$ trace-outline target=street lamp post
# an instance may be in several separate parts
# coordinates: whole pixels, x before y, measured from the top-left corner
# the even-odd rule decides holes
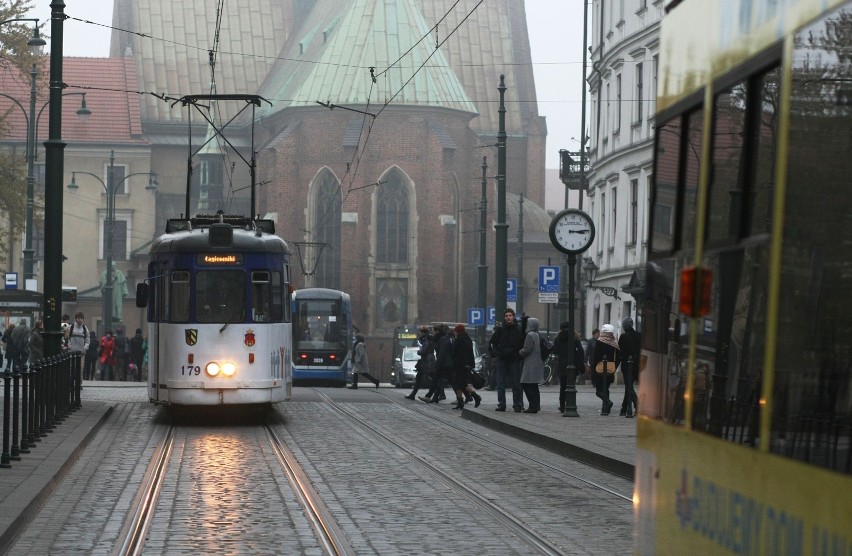
[[[105,223],[104,236],[105,240],[104,253],[106,261],[106,275],[102,293],[103,315],[105,330],[111,329],[113,322],[113,274],[115,206],[115,196],[120,185],[132,176],[143,175],[149,175],[149,183],[145,189],[149,191],[156,191],[158,185],[156,180],[157,174],[153,172],[140,172],[129,174],[116,182],[114,175],[114,150],[110,150],[109,169],[106,184],[97,174],[81,171],[72,172],[72,180],[66,187],[73,191],[79,187],[76,183],[76,174],[88,175],[93,177],[99,181],[103,187],[107,197],[107,212]]]
[[[15,99],[5,94],[1,95],[12,100],[22,109],[27,123],[26,148],[27,168],[26,213],[25,227],[24,268],[23,272],[25,288],[27,279],[33,278],[32,265],[33,256],[32,245],[32,237],[34,198],[34,168],[35,146],[35,118],[37,70],[37,65],[33,62],[30,73],[31,80],[29,116],[20,103]],[[39,19],[20,18],[3,21],[0,25],[17,21],[31,21],[35,23],[33,29],[33,36],[26,44],[36,56],[42,54],[46,41],[40,37],[38,25]]]
[[[593,284],[599,268],[594,262],[591,257],[585,257],[584,260],[583,269],[586,275],[588,281],[587,288],[592,289],[598,289],[606,295],[619,299],[617,289],[613,287],[597,286]]]
[[[26,191],[25,240],[23,252],[23,268],[24,284],[29,279],[35,278],[33,241],[34,231],[34,208],[35,184],[34,163],[37,158],[37,143],[38,123],[44,108],[49,105],[49,101],[44,103],[36,116],[38,66],[33,62],[31,69],[29,112],[16,98],[1,92],[0,96],[10,99],[21,109],[27,125],[26,136],[27,183]],[[46,43],[44,39],[40,37],[38,29],[38,19],[14,19],[0,22],[0,24],[16,21],[35,21],[33,36],[27,43],[34,55],[40,55]],[[62,93],[62,96],[83,95],[82,106],[75,112],[84,123],[92,112],[86,106],[85,93],[81,92]]]
[[[30,100],[27,136],[27,179],[26,202],[25,243],[23,253],[24,263],[23,272],[25,288],[28,280],[34,278],[33,271],[33,248],[32,243],[33,237],[34,215],[34,169],[35,147],[35,118],[37,67],[34,62],[31,67],[31,83]]]

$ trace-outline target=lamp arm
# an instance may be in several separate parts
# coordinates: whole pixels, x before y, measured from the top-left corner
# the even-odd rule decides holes
[[[117,181],[114,185],[117,192],[118,186],[131,177],[141,175],[145,175],[157,177],[155,172],[136,172],[126,175],[122,179]],[[98,180],[102,185],[106,194],[110,193],[108,185],[96,174],[90,172],[82,171],[74,171],[73,174],[78,174],[91,176]]]
[[[22,111],[26,121],[28,128],[29,124],[29,117],[26,110],[23,106],[18,100],[13,97],[9,95],[4,93],[0,93],[0,96],[7,98],[15,103]]]
[[[99,181],[103,187],[105,192],[109,193],[106,183],[96,174],[90,172],[82,171],[74,171],[73,170],[72,175],[76,174],[87,175],[93,177]]]

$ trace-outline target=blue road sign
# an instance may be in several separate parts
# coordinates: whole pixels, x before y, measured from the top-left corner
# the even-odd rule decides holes
[[[559,293],[560,271],[560,266],[539,266],[539,293]]]
[[[492,326],[496,325],[495,324],[496,312],[496,308],[493,306],[489,306],[487,309],[487,325]]]
[[[468,308],[468,325],[472,326],[481,325],[485,325],[485,312],[483,308]]]
[[[517,302],[517,279],[507,279],[507,294],[506,301]]]

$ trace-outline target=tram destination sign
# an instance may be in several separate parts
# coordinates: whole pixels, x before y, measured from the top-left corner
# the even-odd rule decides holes
[[[244,257],[242,253],[202,253],[197,256],[197,264],[202,265],[222,265],[226,266],[231,265],[242,265]]]

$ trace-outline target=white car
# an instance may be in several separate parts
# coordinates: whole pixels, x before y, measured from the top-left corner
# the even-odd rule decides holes
[[[405,347],[400,357],[394,361],[393,377],[392,377],[394,385],[399,388],[413,386],[415,378],[416,372],[415,366],[420,359],[420,355],[418,355],[418,347]]]

